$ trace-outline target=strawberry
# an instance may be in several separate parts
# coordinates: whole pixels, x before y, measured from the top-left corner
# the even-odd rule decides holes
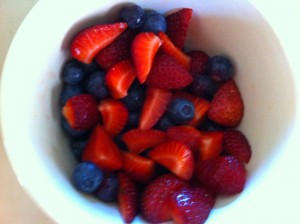
[[[180,64],[188,70],[190,70],[191,62],[191,58],[175,46],[167,35],[163,32],[159,32],[158,35],[159,37],[162,41],[162,45],[161,47],[163,51],[164,52],[169,55],[176,59]]]
[[[148,87],[146,91],[146,95],[144,103],[142,109],[139,122],[139,128],[143,130],[151,129],[162,116],[165,112],[172,97],[172,92],[168,90]]]
[[[161,144],[153,149],[148,153],[149,157],[161,165],[165,167],[173,173],[179,177],[185,180],[189,180],[192,176],[194,169],[194,161],[193,154],[190,148],[181,142],[179,141],[171,140]]]
[[[200,145],[198,149],[197,158],[200,160],[206,160],[214,158],[220,155],[221,152],[223,148],[222,149],[223,143],[223,136],[224,136],[223,132],[219,131],[203,131],[202,130],[200,139],[199,144]]]
[[[123,141],[126,145],[129,151],[136,153],[140,153],[147,149],[152,148],[166,141],[167,140],[167,136],[165,132],[159,130],[151,129],[146,130],[136,129],[132,129],[122,135],[122,139]]]
[[[162,43],[159,37],[154,34],[155,33],[149,32],[140,32],[134,39],[132,43],[131,49],[131,53],[135,67],[136,67],[137,77],[140,83],[144,83],[151,69],[154,58],[156,54]]]
[[[189,72],[179,63],[172,57],[164,53],[163,53],[156,56],[151,70],[146,81],[147,85],[152,87],[166,89],[178,89],[183,88],[187,86],[192,83],[193,79],[193,78]]]
[[[135,68],[131,60],[132,59],[126,59],[122,61],[121,61],[114,65],[109,69],[105,78],[106,84],[112,97],[116,99],[122,98],[126,96],[127,96],[129,87],[130,87],[134,80],[136,76]]]
[[[118,36],[112,43],[103,49],[96,55],[95,60],[103,69],[107,70],[114,65],[119,62],[124,60],[125,59],[130,58],[131,54],[131,44],[134,38],[137,33],[136,30],[130,29],[126,29],[123,33]]]
[[[237,126],[240,122],[243,116],[244,108],[243,102],[238,88],[234,80],[229,80],[224,83],[219,89],[216,93],[212,100],[210,107],[208,111],[208,118],[218,124],[228,127],[233,127]]]
[[[167,34],[170,38],[174,44],[176,46],[180,49],[183,49],[184,45],[187,35],[188,29],[192,16],[193,10],[189,8],[184,8],[180,10],[171,14],[166,17],[167,27]]]
[[[195,179],[204,186],[216,193],[223,194],[228,194],[228,195],[240,193],[243,189],[245,184],[246,176],[246,171],[244,165],[240,162],[233,156],[220,156],[210,160],[200,161],[196,163],[195,172]]]
[[[165,174],[151,181],[143,191],[141,195],[141,203],[140,208],[142,217],[146,219],[147,222],[154,223],[159,223],[167,221],[171,219],[170,209],[168,201],[173,192],[185,186],[188,186],[187,182],[186,182],[172,174]]]
[[[225,152],[236,157],[238,160],[244,163],[248,163],[250,161],[251,155],[251,147],[246,137],[241,131],[237,130],[226,130],[224,134],[223,144],[223,148]]]
[[[98,110],[99,110],[102,117],[102,119],[103,125],[105,129],[111,136],[115,136],[120,133],[127,123],[129,114],[127,109],[125,105],[121,102],[117,100],[113,99],[105,99],[100,102],[98,106]]]
[[[190,72],[192,75],[194,77],[201,74],[205,71],[206,65],[208,63],[209,57],[205,52],[198,50],[194,50],[196,51],[191,51],[186,54],[191,58]]]
[[[104,48],[114,41],[121,33],[125,31],[128,25],[122,21],[118,23],[108,24],[101,24],[92,26],[85,29],[77,34],[73,40],[70,47],[71,55],[76,59],[82,62],[87,64],[91,63],[94,57]]]
[[[121,153],[118,147],[113,141],[110,137],[109,135],[101,125],[97,125],[93,130],[87,144],[84,149],[82,157],[83,161],[90,161],[94,163],[102,169],[106,171],[113,171],[118,170],[122,168],[122,160]]]
[[[194,152],[196,152],[196,151],[199,147],[201,135],[200,131],[199,131],[193,127],[189,126],[185,126],[183,125],[181,126],[176,126],[170,127],[167,131],[167,135],[169,139],[174,140],[182,141],[185,144]]]
[[[89,129],[93,127],[98,123],[99,119],[99,113],[97,109],[97,102],[95,98],[91,95],[89,94],[81,94],[76,96],[75,96],[68,99],[65,105],[63,106],[62,111],[63,116],[65,117],[71,127],[76,130],[85,130]]]
[[[204,188],[200,187],[183,187],[172,194],[170,198],[170,206],[171,214],[173,221],[177,224],[204,224],[209,215],[214,205],[215,201],[215,196],[211,192]]]
[[[118,203],[119,207],[124,223],[131,223],[134,219],[136,216],[138,212],[138,198],[139,200],[138,193],[138,189],[136,185],[125,173],[119,171],[118,176],[119,183],[118,198]]]
[[[155,172],[155,162],[152,160],[148,158],[129,152],[124,152],[122,153],[123,161],[123,169],[133,180],[144,183],[148,183],[154,176]]]

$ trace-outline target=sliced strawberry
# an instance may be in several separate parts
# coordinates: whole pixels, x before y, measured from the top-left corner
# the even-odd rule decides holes
[[[192,16],[193,10],[189,8],[184,8],[180,10],[171,14],[166,17],[167,27],[167,34],[175,45],[176,46],[180,49],[183,49],[184,45],[187,35],[188,29]]]
[[[197,156],[198,160],[206,160],[214,158],[220,155],[221,152],[223,148],[222,149],[223,143],[223,139],[224,133],[220,131],[202,131],[201,134],[200,140],[199,142],[200,146],[198,149],[198,151]]]
[[[147,85],[152,87],[166,89],[178,89],[183,88],[187,86],[192,83],[193,79],[193,78],[189,72],[179,63],[172,57],[164,53],[163,53],[156,56],[151,70],[146,81]]]
[[[123,158],[123,169],[133,180],[144,183],[148,183],[154,176],[155,172],[155,162],[152,160],[148,158],[138,155],[134,153],[124,151],[122,154]]]
[[[155,33],[149,32],[142,32],[137,35],[132,42],[131,53],[136,69],[137,75],[137,77],[140,83],[144,83],[151,69],[154,58],[156,54],[162,43],[159,37],[154,34]]]
[[[120,133],[127,123],[129,114],[127,109],[125,105],[121,102],[117,100],[113,99],[104,99],[106,100],[102,100],[99,104],[98,109],[100,111],[102,118],[103,125],[105,129],[111,136],[115,136]]]
[[[165,132],[159,130],[151,129],[144,130],[138,129],[132,129],[122,135],[122,139],[126,145],[129,151],[136,153],[140,153],[147,149],[152,148],[166,141],[167,140],[167,136]]]
[[[157,88],[153,88],[149,87],[146,91],[146,95],[145,100],[143,105],[139,123],[139,128],[143,130],[151,129],[162,116],[165,112],[172,97],[172,93],[171,91]]]
[[[99,119],[99,113],[97,109],[97,102],[95,98],[91,95],[89,94],[81,94],[76,96],[72,97],[67,101],[62,110],[62,114],[66,119],[71,127],[76,130],[85,130],[89,129],[93,127],[98,123]]]
[[[209,59],[209,57],[205,52],[198,50],[194,50],[196,51],[191,51],[186,54],[191,58],[190,72],[192,75],[194,77],[200,74],[204,74],[202,73],[204,72]]]
[[[95,60],[103,69],[107,70],[111,67],[119,62],[124,60],[125,59],[130,58],[131,54],[131,44],[133,40],[137,33],[137,31],[133,29],[126,29],[123,33],[118,36],[112,43],[103,49],[96,55]]]
[[[176,59],[179,63],[189,71],[190,70],[191,62],[191,58],[175,46],[167,35],[163,32],[159,32],[158,35],[162,42],[162,46],[161,47],[164,52],[169,55]]]
[[[219,89],[216,93],[212,100],[208,113],[208,118],[218,124],[228,127],[233,127],[237,126],[240,122],[243,116],[244,111],[244,107],[242,99],[238,88],[234,80],[229,80],[224,83]]]
[[[187,182],[186,182],[172,174],[166,174],[157,178],[148,184],[142,193],[141,198],[141,215],[145,218],[147,222],[154,223],[161,223],[167,221],[171,219],[169,204],[169,199],[173,192],[185,186],[188,186]]]
[[[131,223],[134,219],[136,216],[138,212],[138,203],[139,199],[138,194],[138,189],[136,185],[125,173],[119,171],[118,176],[119,183],[118,198],[118,203],[119,207],[124,223]]]
[[[111,43],[123,32],[124,32],[128,25],[122,21],[118,23],[110,24],[101,24],[92,26],[78,33],[73,40],[70,47],[71,55],[76,59],[82,62],[87,64],[91,63],[93,59],[100,50],[107,46]]]
[[[109,69],[105,78],[106,84],[112,97],[116,99],[122,98],[126,96],[127,96],[129,87],[130,87],[134,80],[136,76],[136,71],[131,59],[126,59],[124,60],[119,62]]]
[[[149,157],[151,158],[158,163],[163,166],[170,170],[170,171],[179,177],[185,180],[189,180],[192,176],[194,169],[194,161],[193,154],[190,148],[181,142],[179,141],[171,140],[161,144],[153,149],[148,153]]]
[[[83,161],[90,161],[94,163],[101,168],[106,171],[113,171],[118,170],[122,168],[122,158],[121,153],[118,147],[113,141],[110,137],[109,135],[101,125],[97,125],[93,130],[86,146],[83,152],[83,156],[82,157]]]

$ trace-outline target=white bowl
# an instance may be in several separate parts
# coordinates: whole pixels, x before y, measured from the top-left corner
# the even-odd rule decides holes
[[[224,52],[232,58],[237,69],[236,79],[245,103],[245,115],[240,128],[248,137],[253,149],[252,161],[247,167],[249,175],[244,192],[238,196],[219,199],[207,222],[208,224],[217,223],[295,223],[297,216],[300,176],[296,173],[299,169],[298,160],[300,154],[298,137],[300,125],[299,120],[299,79],[300,69],[299,56],[300,48],[299,44],[300,36],[295,30],[300,31],[299,3],[295,1],[279,1],[268,3],[258,0],[244,1],[240,0],[175,0],[137,0],[133,1],[146,8],[151,8],[163,13],[175,8],[190,7],[194,9],[193,19],[190,26],[187,44],[188,49],[201,49],[212,55]],[[69,56],[68,47],[73,36],[83,28],[96,23],[110,22],[116,16],[121,3],[128,3],[121,0],[106,0],[100,1],[90,0],[80,1],[40,0],[23,22],[12,43],[3,69],[1,114],[4,145],[15,172],[21,184],[28,193],[53,220],[58,223],[122,223],[119,212],[115,206],[109,206],[76,191],[70,183],[69,178],[75,164],[66,140],[59,126],[60,111],[57,106],[58,94],[61,87],[59,76],[62,65]],[[135,223],[143,222],[140,218],[136,218]]]

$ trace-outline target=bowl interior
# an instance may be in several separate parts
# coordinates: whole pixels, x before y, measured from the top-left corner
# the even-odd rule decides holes
[[[4,71],[3,86],[3,108],[2,117],[4,142],[13,166],[22,185],[54,219],[60,223],[70,223],[73,219],[80,223],[86,222],[95,223],[100,220],[110,223],[122,222],[116,206],[101,203],[91,197],[82,194],[74,190],[70,182],[70,175],[76,163],[71,154],[67,140],[60,129],[60,111],[57,104],[61,83],[59,78],[62,65],[70,56],[68,50],[71,39],[80,30],[90,25],[114,20],[121,6],[126,1],[97,1],[87,0],[81,3],[60,2],[56,4],[51,1],[41,1],[35,7],[32,12],[26,19],[18,32],[10,50]],[[286,57],[276,36],[269,25],[253,6],[247,1],[233,1],[219,0],[201,1],[167,0],[163,1],[155,0],[149,1],[132,1],[146,8],[155,9],[160,12],[164,13],[176,8],[189,7],[193,8],[194,12],[187,40],[187,49],[194,49],[203,50],[212,56],[216,54],[225,54],[233,60],[236,68],[236,74],[235,78],[241,91],[245,106],[245,116],[239,128],[246,134],[252,146],[253,152],[252,162],[246,167],[249,173],[245,193],[237,197],[223,198],[218,200],[215,208],[209,219],[209,223],[214,223],[215,217],[223,217],[219,210],[226,207],[228,213],[238,200],[243,200],[242,195],[247,193],[251,194],[251,189],[255,187],[260,175],[268,171],[271,159],[279,153],[292,125],[295,112],[293,78]],[[19,51],[28,53],[25,59],[18,53]],[[18,110],[12,107],[12,102],[18,102]],[[69,7],[67,19],[63,9]],[[18,61],[18,66],[14,65],[14,60]],[[135,222],[142,222],[138,217]],[[67,211],[71,216],[65,215]],[[39,35],[44,33],[48,35]]]

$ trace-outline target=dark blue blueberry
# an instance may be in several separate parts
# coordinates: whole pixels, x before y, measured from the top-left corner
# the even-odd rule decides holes
[[[85,71],[82,65],[76,61],[75,60],[71,60],[64,65],[62,73],[62,79],[65,83],[73,85],[78,84],[84,79],[85,75]]]
[[[190,101],[185,99],[179,98],[178,98],[171,101],[169,106],[168,107],[168,114],[171,121],[177,124],[185,124],[189,122],[189,121],[193,119],[195,111],[194,106],[194,104]]]
[[[86,91],[94,96],[99,100],[106,98],[109,96],[109,92],[107,87],[105,83],[105,79],[106,73],[103,71],[97,71],[93,73],[87,78],[85,85],[86,87]]]
[[[60,93],[59,100],[59,102],[61,106],[65,105],[65,104],[69,98],[82,94],[84,92],[82,87],[80,86],[82,85],[71,85],[67,84],[65,85],[64,85]]]
[[[137,128],[139,124],[139,120],[140,114],[139,112],[130,112],[128,118],[127,124],[126,125],[125,130],[134,129],[132,128]]]
[[[100,68],[98,64],[94,61],[93,60],[90,64],[82,63],[81,63],[84,69],[86,75],[88,75],[99,70],[100,70]]]
[[[127,107],[129,111],[138,111],[142,107],[144,100],[145,96],[145,92],[143,88],[138,82],[134,82],[133,84],[128,91],[128,95],[122,99],[121,100],[126,106]]]
[[[213,80],[221,82],[224,81],[231,79],[233,76],[234,70],[232,62],[227,57],[219,55],[217,55],[210,58],[207,65],[207,69],[209,74],[212,78]]]
[[[167,28],[167,25],[165,17],[161,14],[153,10],[150,10],[145,12],[145,19],[144,24],[141,29],[144,32],[153,32],[157,34],[159,32],[166,32]]]
[[[121,11],[120,13],[120,17],[122,21],[125,21],[128,25],[128,27],[134,29],[139,28],[143,25],[144,21],[145,14],[143,9],[139,6],[134,4],[129,4],[131,5],[124,6]]]
[[[72,174],[72,181],[74,185],[79,191],[87,193],[91,193],[98,189],[101,184],[103,180],[104,176],[103,171],[98,168],[94,163],[90,162],[82,162],[75,168]]]
[[[225,131],[226,129],[225,127],[213,122],[214,121],[212,121],[208,119],[206,120],[205,121],[205,122],[200,125],[199,129],[203,131]]]
[[[114,173],[108,173],[107,176],[106,174],[102,183],[95,193],[96,197],[105,202],[113,202],[117,200],[118,190],[119,186],[119,182],[116,174]]]
[[[72,153],[77,161],[81,162],[82,160],[82,154],[84,149],[86,145],[88,140],[86,139],[80,139],[76,138],[71,141],[71,149]]]
[[[215,81],[213,81],[211,77],[203,74],[199,75],[197,75],[194,79],[194,80],[190,87],[191,87],[191,91],[194,95],[210,99],[215,93],[217,89],[217,85],[216,85]]]
[[[68,137],[72,138],[76,138],[88,136],[90,132],[90,130],[76,130],[71,127],[67,121],[62,115],[61,118],[61,127],[64,132]]]
[[[157,123],[155,127],[160,130],[165,131],[169,128],[176,125],[176,124],[171,121],[168,115],[169,114],[165,114]]]

